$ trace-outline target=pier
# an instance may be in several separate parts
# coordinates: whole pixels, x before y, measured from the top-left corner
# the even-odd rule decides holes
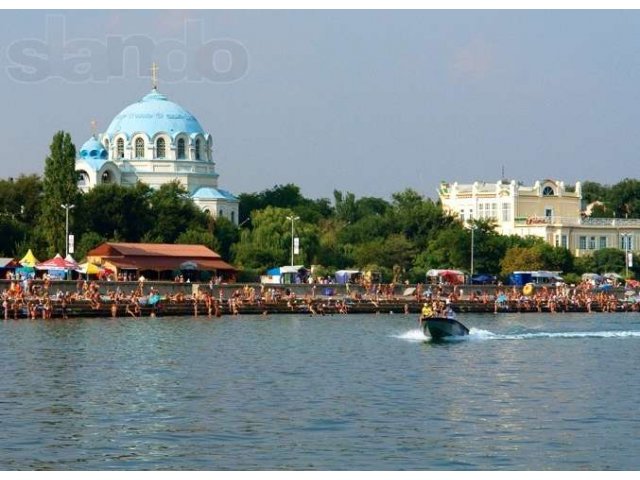
[[[329,285],[279,285],[237,284],[221,285],[162,282],[88,282],[76,281],[31,282],[18,289],[15,282],[0,281],[3,299],[2,314],[5,320],[20,319],[91,318],[186,316],[197,317],[290,314],[329,315],[368,314],[394,314],[417,315],[425,302],[449,303],[456,313],[493,313],[636,312],[640,311],[637,292],[618,288],[605,292],[586,291],[575,287],[543,288],[531,296],[525,296],[517,287],[481,286],[427,286],[387,285],[383,288],[367,289],[361,286]]]

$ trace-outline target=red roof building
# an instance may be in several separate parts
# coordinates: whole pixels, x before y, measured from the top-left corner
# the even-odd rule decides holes
[[[172,274],[177,271],[188,272],[209,272],[227,279],[234,277],[237,270],[231,265],[222,260],[219,254],[202,245],[174,244],[128,243],[105,242],[87,253],[87,260],[91,262],[113,270],[116,274],[124,270],[129,272],[134,271],[139,275],[143,275],[149,279],[173,278]]]

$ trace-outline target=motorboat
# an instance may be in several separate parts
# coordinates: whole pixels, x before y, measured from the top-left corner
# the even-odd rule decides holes
[[[439,340],[448,337],[457,337],[469,335],[469,329],[460,322],[453,318],[447,317],[423,317],[421,320],[425,334],[429,334],[433,340]]]

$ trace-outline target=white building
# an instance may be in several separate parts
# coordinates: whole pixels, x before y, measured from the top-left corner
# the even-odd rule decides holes
[[[640,219],[619,219],[591,218],[582,211],[582,195],[580,181],[570,187],[562,182],[549,179],[535,182],[533,186],[525,186],[515,181],[502,180],[494,183],[476,182],[472,184],[441,183],[438,193],[444,209],[450,213],[456,215],[465,222],[471,219],[494,219],[497,232],[504,235],[533,236],[542,238],[552,245],[564,247],[571,250],[576,256],[585,255],[602,248],[618,248],[636,251],[640,240]]]
[[[94,135],[81,146],[76,163],[80,187],[84,192],[99,184],[112,183],[123,185],[134,185],[139,181],[155,188],[178,179],[198,206],[215,217],[219,216],[227,218],[234,223],[238,223],[238,199],[230,193],[218,188],[218,176],[213,158],[213,142],[211,134],[206,132],[195,117],[181,106],[169,100],[155,88],[140,100],[126,107],[113,119],[105,132]]]

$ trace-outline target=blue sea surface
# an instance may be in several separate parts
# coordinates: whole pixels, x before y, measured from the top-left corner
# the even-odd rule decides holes
[[[470,335],[459,340],[434,343],[419,330],[415,315],[245,316],[216,319],[199,318],[91,319],[40,321],[3,321],[0,325],[0,470],[638,470],[640,446],[640,314],[582,314],[462,315],[458,318],[472,330]]]

